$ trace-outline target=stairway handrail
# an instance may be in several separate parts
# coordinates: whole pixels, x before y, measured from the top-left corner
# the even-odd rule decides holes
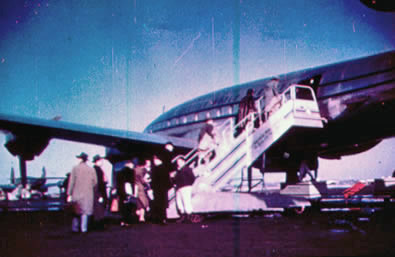
[[[256,119],[259,119],[261,124],[262,119],[261,118],[261,113],[262,113],[260,101],[263,99],[263,95],[256,100],[254,102],[258,104],[257,112],[252,112],[250,113],[234,126],[231,125],[233,124],[232,119],[228,119],[217,128],[217,130],[221,131],[221,128],[225,127],[225,129],[221,132],[224,136],[224,132],[227,127],[231,128],[232,135],[234,135],[236,129],[249,120],[253,123],[254,123]],[[178,155],[172,159],[172,163],[176,162],[178,158],[183,158],[185,161],[184,167],[190,164],[197,156],[199,152],[199,146],[197,146],[185,155],[179,154],[181,155]],[[208,154],[214,150],[217,146],[218,145],[214,145],[208,149],[207,154]]]

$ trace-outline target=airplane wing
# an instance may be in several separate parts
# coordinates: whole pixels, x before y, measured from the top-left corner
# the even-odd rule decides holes
[[[134,149],[136,153],[149,151],[151,152],[156,150],[160,151],[167,142],[171,142],[179,152],[186,151],[192,149],[196,146],[196,142],[181,138],[160,135],[122,130],[103,128],[66,122],[55,120],[50,120],[35,118],[31,118],[0,113],[0,130],[8,132],[7,137],[6,148],[14,155],[23,156],[25,160],[33,160],[35,156],[39,156],[49,143],[50,139],[61,139],[65,140],[98,145],[114,148],[120,151],[126,151],[133,154]]]

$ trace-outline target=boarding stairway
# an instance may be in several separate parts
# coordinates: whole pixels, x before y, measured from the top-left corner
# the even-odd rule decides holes
[[[197,177],[193,186],[193,191],[195,195],[201,192],[221,192],[228,191],[229,185],[235,176],[242,174],[244,170],[248,169],[253,163],[267,151],[281,138],[287,136],[287,132],[292,128],[298,127],[305,128],[323,128],[323,119],[321,118],[317,102],[313,91],[310,87],[301,85],[292,85],[277,97],[276,103],[272,104],[271,110],[266,109],[269,106],[263,106],[262,97],[256,101],[257,113],[251,113],[244,119],[234,126],[231,118],[216,128],[218,140],[206,153],[208,155],[215,153],[214,157],[204,164],[197,163],[199,152],[197,147],[184,156],[178,156],[173,160],[174,162],[181,157],[186,160],[185,165],[189,165],[193,168],[194,172]],[[244,130],[235,137],[236,132],[242,124],[246,124]],[[259,122],[260,126],[253,126]]]

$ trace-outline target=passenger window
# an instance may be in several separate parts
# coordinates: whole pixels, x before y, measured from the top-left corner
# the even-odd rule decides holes
[[[202,120],[206,119],[206,112],[200,112],[198,115],[198,120]]]
[[[210,117],[216,117],[216,110],[214,109],[210,111],[209,114]],[[209,117],[208,116],[208,118],[209,118]]]
[[[233,114],[237,114],[239,109],[239,107],[236,103],[234,106],[233,104]]]
[[[189,122],[193,122],[195,119],[195,114],[191,114],[187,116],[187,121]]]
[[[215,117],[220,117],[221,114],[220,109],[214,109],[212,110],[211,110],[209,114],[211,115],[209,116],[214,118]]]
[[[223,115],[232,114],[232,107],[228,106],[225,106],[221,108],[221,114]]]

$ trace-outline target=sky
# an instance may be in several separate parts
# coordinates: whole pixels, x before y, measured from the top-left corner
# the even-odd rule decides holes
[[[0,113],[11,114],[48,119],[58,116],[64,121],[101,127],[140,131],[164,111],[195,97],[236,84],[294,71],[371,55],[395,49],[395,14],[379,12],[369,9],[356,0],[298,0],[235,0],[231,1],[207,0],[120,0],[116,1],[100,0],[1,0],[0,8]],[[395,168],[394,147],[395,139],[387,139],[368,152],[334,161],[321,160],[319,177],[325,179],[350,178],[372,178],[390,175]],[[43,154],[28,164],[28,175],[41,175],[41,168],[45,165],[48,176],[64,176],[76,162],[75,155],[85,150],[90,156],[106,152],[103,147],[57,140],[53,140]],[[11,166],[18,170],[18,160],[0,146],[0,183],[9,177]],[[0,141],[3,145],[6,137],[0,133]]]

